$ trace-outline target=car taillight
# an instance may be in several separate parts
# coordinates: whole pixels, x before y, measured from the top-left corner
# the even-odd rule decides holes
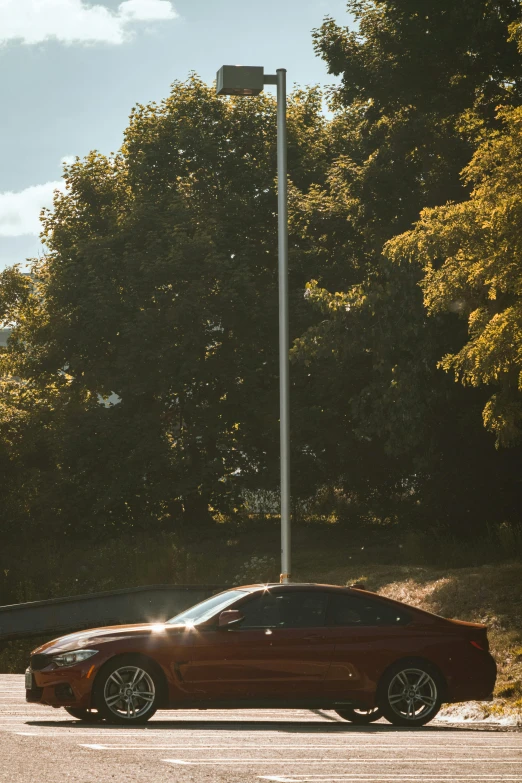
[[[471,645],[480,650],[485,652],[489,652],[489,643],[487,635],[487,631],[480,640],[470,640]]]

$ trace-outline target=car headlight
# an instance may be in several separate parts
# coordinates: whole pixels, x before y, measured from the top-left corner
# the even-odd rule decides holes
[[[93,656],[99,652],[96,650],[78,650],[77,651],[67,652],[56,656],[51,660],[59,667],[70,666],[83,661]]]

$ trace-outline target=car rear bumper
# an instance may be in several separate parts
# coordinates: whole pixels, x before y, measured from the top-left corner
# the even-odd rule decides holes
[[[473,658],[471,662],[453,675],[448,682],[448,690],[445,701],[450,702],[479,701],[492,701],[497,674],[497,666],[495,660],[487,651],[473,650],[472,654]]]

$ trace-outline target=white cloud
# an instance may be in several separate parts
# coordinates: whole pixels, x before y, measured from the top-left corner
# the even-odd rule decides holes
[[[118,14],[125,20],[143,21],[160,20],[167,20],[176,18],[177,14],[172,7],[172,3],[165,0],[126,0],[119,5]]]
[[[75,43],[100,42],[120,45],[131,37],[129,25],[133,23],[160,20],[172,20],[178,16],[170,0],[124,0],[115,12],[100,4],[88,4],[82,0],[0,0],[0,44],[14,39],[26,44],[35,44],[53,38],[68,44]]]
[[[0,193],[0,236],[9,237],[28,235],[39,235],[42,229],[39,217],[41,209],[45,207],[51,208],[53,204],[53,194],[56,189],[65,191],[65,182],[61,180],[29,187],[19,192],[8,192]]]

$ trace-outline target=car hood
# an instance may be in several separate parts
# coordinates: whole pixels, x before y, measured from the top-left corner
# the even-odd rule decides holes
[[[95,644],[106,643],[134,637],[142,637],[165,634],[168,630],[169,634],[185,631],[185,626],[159,623],[149,623],[147,624],[134,624],[109,626],[85,630],[66,635],[48,642],[34,650],[31,654],[39,654],[44,653],[49,654],[86,648]]]

